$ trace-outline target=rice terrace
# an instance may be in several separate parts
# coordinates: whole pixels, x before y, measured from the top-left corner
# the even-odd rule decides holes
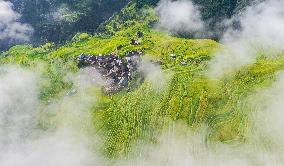
[[[75,1],[61,0],[0,0],[0,166],[238,166],[284,166],[284,11],[284,1],[280,0],[106,0],[79,0]]]

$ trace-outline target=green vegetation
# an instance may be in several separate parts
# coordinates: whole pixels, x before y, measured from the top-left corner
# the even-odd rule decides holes
[[[32,39],[33,43],[43,43],[49,41],[57,43],[61,43],[69,39],[78,32],[85,32],[94,33],[100,24],[107,20],[114,14],[119,11],[127,5],[130,0],[75,0],[32,0],[12,0],[15,10],[22,15],[21,21],[30,24],[34,29],[34,34]]]
[[[159,0],[88,0],[33,0],[11,0],[14,6],[14,9],[22,15],[21,20],[22,22],[30,24],[34,29],[34,33],[31,42],[37,44],[47,42],[63,43],[67,40],[69,40],[78,32],[96,33],[101,32],[102,27],[104,27],[105,23],[113,19],[126,6],[130,4],[134,4],[134,7],[138,9],[150,6],[152,7],[156,6]],[[229,18],[243,8],[255,0],[216,0],[208,2],[207,0],[193,0],[193,2],[199,6],[204,20],[210,24],[211,31],[215,28],[216,23],[220,22],[225,18]],[[1,49],[6,49],[10,44],[1,41]],[[125,19],[131,20],[127,18],[124,12]],[[124,22],[124,19],[119,20]],[[129,22],[124,24],[131,24]],[[185,35],[184,33],[179,35]]]
[[[93,117],[97,133],[105,141],[101,148],[104,154],[111,159],[132,151],[138,141],[143,141],[151,143],[155,143],[160,132],[169,126],[171,121],[182,122],[194,130],[204,125],[208,126],[207,139],[208,143],[220,142],[225,143],[242,143],[246,141],[246,132],[249,127],[248,115],[252,110],[246,103],[246,99],[252,95],[258,90],[270,86],[275,79],[276,73],[284,68],[284,56],[272,59],[260,56],[254,64],[247,65],[238,71],[217,81],[208,79],[205,74],[208,68],[208,63],[216,51],[220,49],[219,44],[213,40],[205,39],[194,40],[174,37],[148,28],[149,23],[156,19],[151,13],[151,9],[145,9],[145,16],[140,19],[133,19],[134,5],[122,11],[125,20],[119,21],[122,16],[118,15],[105,25],[105,32],[94,36],[84,33],[76,35],[73,40],[57,48],[52,42],[35,48],[28,45],[21,45],[13,47],[3,54],[0,60],[1,64],[17,64],[27,68],[38,69],[45,81],[41,85],[41,99],[43,103],[60,96],[64,92],[72,87],[72,83],[68,82],[64,79],[69,73],[78,71],[75,58],[81,53],[92,54],[107,54],[115,51],[118,46],[123,46],[118,52],[118,56],[124,56],[126,52],[133,50],[141,50],[153,58],[163,62],[162,69],[169,78],[167,86],[161,90],[156,90],[150,82],[146,80],[138,87],[129,92],[124,91],[108,96],[100,94],[99,99],[93,107]],[[136,46],[130,44],[131,39],[139,40],[141,44]],[[137,31],[143,32],[145,37],[139,38],[135,35]],[[180,61],[188,61],[187,65],[181,66]],[[177,59],[171,59],[170,54],[176,54]]]

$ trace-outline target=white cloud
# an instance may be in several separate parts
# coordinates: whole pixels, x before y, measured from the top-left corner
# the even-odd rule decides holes
[[[25,24],[18,21],[20,19],[21,15],[13,10],[13,5],[11,2],[7,1],[0,0],[0,40],[6,40],[8,39],[17,41],[21,41],[21,42],[29,40],[32,33],[33,33],[33,29],[32,28],[29,24]]]
[[[148,166],[153,165],[158,166],[162,166],[166,165],[171,166],[237,166],[241,165],[244,166],[279,166],[284,164],[283,157],[284,152],[283,145],[283,111],[279,110],[270,110],[271,113],[266,112],[265,114],[258,112],[253,122],[257,122],[255,128],[251,128],[250,136],[246,140],[245,144],[228,144],[206,142],[206,138],[208,134],[205,128],[197,130],[190,130],[184,125],[179,125],[174,122],[171,126],[167,133],[163,135],[158,139],[156,144],[143,144],[139,146],[139,150],[133,153],[135,157],[124,159],[117,161],[116,166]],[[277,97],[279,102],[281,97],[283,100],[283,90],[282,92],[282,96]],[[268,107],[273,106],[274,103],[270,103]],[[269,117],[267,122],[265,116]],[[262,136],[268,136],[264,139]],[[283,105],[281,101],[281,109]],[[278,117],[273,121],[276,116]]]
[[[142,61],[139,65],[138,69],[144,76],[147,82],[148,81],[149,81],[155,90],[161,90],[165,88],[168,80],[168,76],[164,73],[159,65],[156,65],[148,61],[144,60],[142,60]]]
[[[67,4],[62,4],[62,5],[55,9],[50,13],[51,14],[46,16],[51,17],[52,21],[63,22],[61,21],[66,22],[76,22],[78,19],[78,17],[80,13],[73,11],[69,8]]]
[[[237,30],[232,28],[228,29],[224,35],[221,41],[225,46],[225,51],[219,52],[216,56],[211,62],[211,66],[209,72],[210,77],[219,78],[225,74],[239,70],[243,66],[255,62],[257,55],[259,51],[284,50],[284,10],[283,12],[284,5],[284,1],[278,0],[269,0],[247,8],[241,15],[236,16],[231,20],[227,20],[229,23],[236,20],[240,22],[241,28]]]
[[[175,1],[165,0],[161,0],[157,7],[156,6],[156,11],[159,17],[159,22],[158,26],[163,29],[167,30],[172,33],[185,32],[194,32],[203,30],[204,26],[199,9],[189,0],[181,0]]]
[[[79,166],[88,166],[101,165],[105,163],[103,158],[96,151],[96,145],[99,145],[98,140],[93,133],[92,126],[93,122],[89,110],[96,100],[96,96],[85,93],[87,88],[93,85],[97,85],[94,80],[90,81],[85,79],[86,72],[80,72],[72,76],[72,80],[78,89],[77,93],[72,96],[65,96],[52,102],[48,105],[42,104],[39,99],[39,90],[38,86],[41,81],[40,76],[36,72],[23,69],[19,67],[9,66],[1,66],[0,69],[0,166]]]

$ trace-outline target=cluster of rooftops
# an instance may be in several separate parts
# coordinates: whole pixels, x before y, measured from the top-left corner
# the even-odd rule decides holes
[[[86,67],[92,67],[96,69],[101,75],[106,82],[106,84],[104,87],[104,91],[107,93],[112,93],[117,92],[128,86],[129,81],[133,79],[134,78],[137,71],[138,66],[141,61],[141,56],[145,54],[141,51],[130,51],[123,57],[119,57],[114,53],[107,55],[92,55],[82,54],[77,58],[78,62],[78,66],[81,68]]]
[[[105,80],[106,84],[102,89],[107,93],[114,93],[119,91],[124,88],[128,87],[130,81],[135,78],[136,74],[138,74],[138,67],[142,59],[141,58],[144,54],[144,52],[137,50],[132,50],[134,51],[127,52],[124,57],[119,57],[116,52],[110,54],[104,55],[90,55],[82,53],[77,59],[79,68],[90,67],[94,68],[100,73],[104,80]],[[130,41],[132,45],[139,45],[140,43],[134,39]],[[140,39],[144,35],[142,32],[137,32],[136,36],[137,35]],[[175,54],[170,54],[170,58],[174,60],[178,56]],[[179,65],[187,65],[188,61],[181,61]],[[161,62],[152,62],[152,63],[160,65],[163,63]],[[122,49],[120,48],[124,46],[117,46],[117,50]]]

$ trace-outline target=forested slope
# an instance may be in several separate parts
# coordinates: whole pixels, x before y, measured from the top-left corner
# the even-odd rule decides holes
[[[89,0],[72,1],[60,0],[12,0],[13,8],[22,15],[20,21],[31,25],[34,29],[34,33],[31,39],[30,43],[37,45],[46,42],[64,43],[64,41],[70,39],[78,32],[96,33],[100,30],[99,26],[117,13],[129,3],[136,3],[135,7],[140,8],[147,6],[155,7],[159,1],[155,0],[104,0],[106,1],[97,0],[93,1]],[[209,2],[200,0],[194,0],[193,2],[200,7],[203,19],[208,23],[208,30],[217,31],[221,31],[214,35],[214,38],[218,38],[222,30],[219,23],[224,19],[229,18],[248,5],[253,1],[251,0],[242,1],[232,0],[218,0]],[[7,45],[7,42],[1,41],[2,45]],[[9,46],[14,43],[10,43]]]

